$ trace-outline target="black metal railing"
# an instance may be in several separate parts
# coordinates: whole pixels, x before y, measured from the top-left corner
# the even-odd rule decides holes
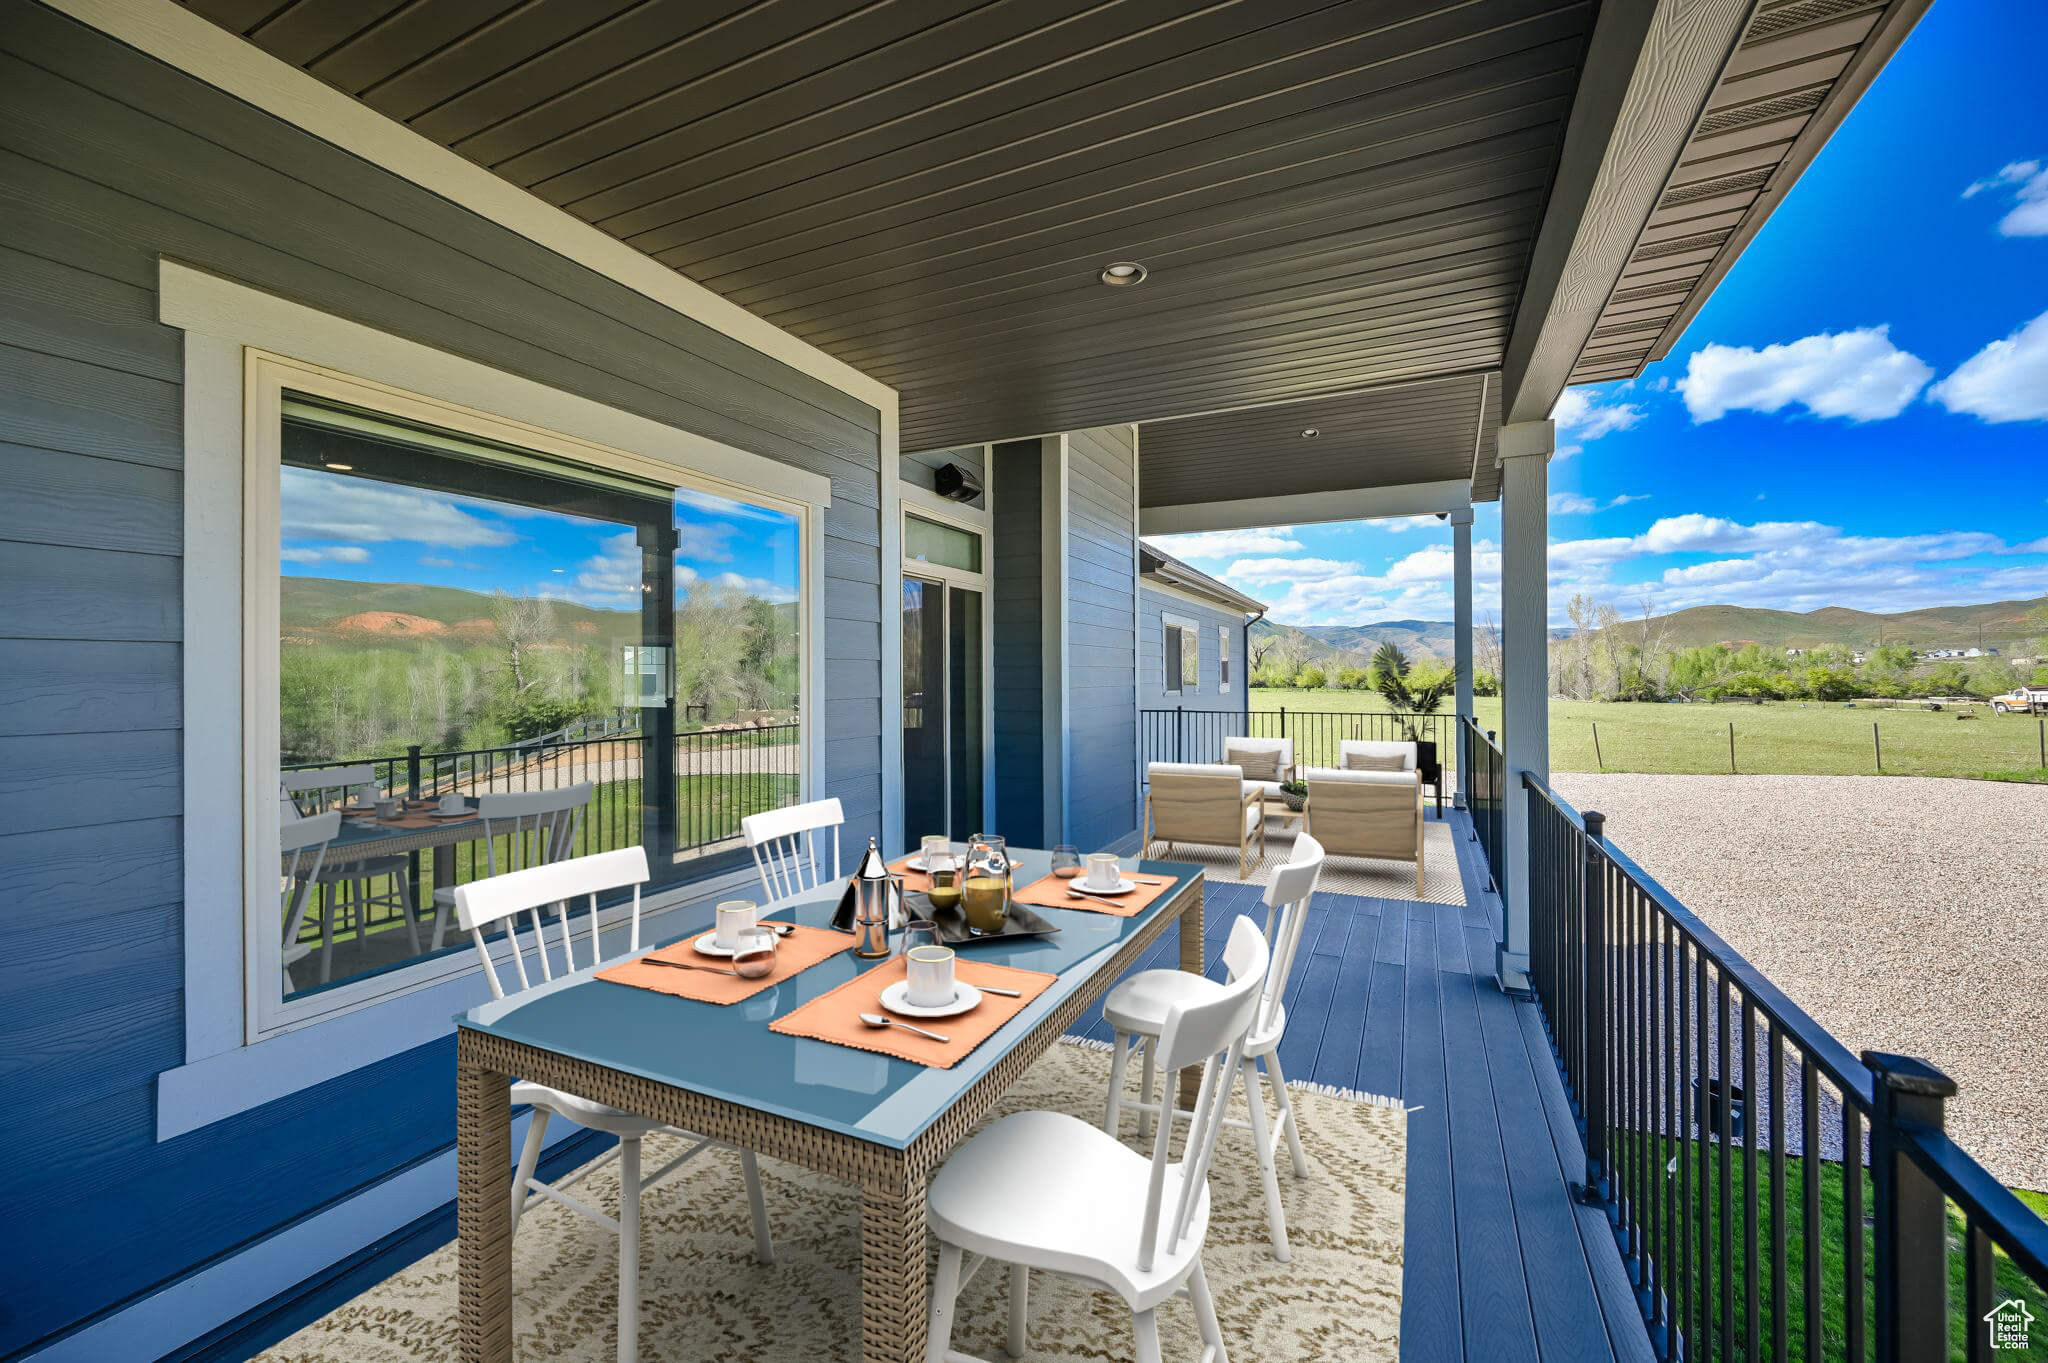
[[[1454,717],[1436,714],[1412,715],[1383,712],[1323,712],[1282,709],[1273,710],[1236,711],[1177,708],[1140,711],[1141,762],[1215,763],[1222,759],[1224,740],[1231,737],[1292,738],[1297,766],[1337,766],[1340,741],[1422,741],[1435,750],[1439,769],[1446,765],[1441,743]]]
[[[1923,1060],[1847,1049],[1609,841],[1599,813],[1579,814],[1529,775],[1531,977],[1585,1143],[1584,1200],[1604,1208],[1612,1224],[1657,1355],[1664,1359],[1911,1361],[1990,1358],[1998,1304],[2015,1301],[2048,1323],[2048,1227],[1944,1134],[1942,1113],[1956,1086]]]
[[[1502,864],[1505,808],[1505,757],[1492,732],[1483,730],[1469,717],[1460,717],[1457,726],[1457,763],[1474,836],[1481,849],[1491,888],[1506,899],[1506,883],[1498,869]]]

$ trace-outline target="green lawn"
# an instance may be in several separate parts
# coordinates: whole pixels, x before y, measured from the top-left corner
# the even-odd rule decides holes
[[[1711,1265],[1693,1264],[1688,1295],[1695,1322],[1704,1300],[1713,1338],[1695,1340],[1696,1357],[1746,1358],[1750,1323],[1747,1244],[1752,1223],[1759,1247],[1755,1312],[1762,1357],[1770,1354],[1779,1303],[1773,1291],[1774,1267],[1770,1258],[1773,1183],[1769,1151],[1760,1149],[1755,1158],[1754,1222],[1750,1214],[1750,1182],[1740,1141],[1730,1148],[1728,1177],[1733,1245],[1732,1339],[1721,1336],[1723,1278],[1719,1266],[1721,1211],[1721,1146],[1709,1143],[1703,1169],[1699,1142],[1658,1141],[1645,1153],[1655,1172],[1662,1173],[1674,1152],[1688,1161],[1684,1184],[1675,1173],[1667,1174],[1673,1210],[1683,1188],[1690,1191],[1694,1256],[1698,1253],[1699,1220],[1705,1217]],[[1787,1161],[1784,1196],[1786,1234],[1785,1297],[1788,1360],[1846,1360],[1844,1166],[1833,1163],[1819,1164],[1819,1236],[1809,1245],[1803,1234],[1804,1165],[1794,1157]],[[2048,1363],[2048,1292],[2030,1282],[2002,1253],[1996,1253],[1994,1301],[2019,1298],[2042,1322],[2026,1351],[2006,1350],[1999,1355],[2019,1363]],[[1951,1359],[1966,1358],[1965,1328],[1984,1326],[1965,1320],[1964,1221],[1952,1206],[1949,1213],[1950,1321]],[[1866,1349],[1871,1348],[1873,1291],[1870,1279],[1874,1250],[1870,1218],[1873,1193],[1868,1173],[1862,1175],[1862,1261]],[[1806,1347],[1805,1264],[1816,1248],[1819,1254],[1822,1299],[1820,1348],[1811,1354]],[[1675,1251],[1661,1274],[1670,1292],[1680,1294],[1684,1263]],[[1615,1151],[1617,1169],[1626,1171],[1632,1151],[1625,1142]],[[2037,1210],[2048,1205],[2040,1194],[2020,1193]]]
[[[2037,717],[1993,715],[1979,708],[1963,719],[1953,710],[1850,708],[1840,703],[1798,702],[1699,704],[1642,704],[1553,700],[1550,707],[1552,765],[1555,770],[1717,774],[1730,772],[1729,729],[1734,728],[1734,771],[1750,774],[1874,774],[1883,774],[1968,777],[2048,783],[2040,752],[2044,721]],[[1254,688],[1249,695],[1253,710],[1366,714],[1386,711],[1385,701],[1373,692]],[[1481,697],[1474,707],[1483,727],[1499,729],[1499,698]]]

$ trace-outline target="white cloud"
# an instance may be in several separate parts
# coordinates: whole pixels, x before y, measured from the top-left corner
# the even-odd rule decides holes
[[[572,587],[566,590],[553,587],[543,589],[546,594],[559,595],[589,606],[612,609],[623,609],[637,605],[642,599],[643,571],[642,553],[634,531],[622,531],[602,541],[599,554],[585,560],[578,570]]]
[[[515,542],[515,535],[465,512],[450,496],[288,467],[282,470],[280,493],[282,534],[291,538],[335,539],[365,543],[412,541],[448,548],[503,546]]]
[[[1612,509],[1648,499],[1648,494],[1622,494],[1603,501],[1577,493],[1559,492],[1550,494],[1547,504],[1550,515],[1573,515],[1590,514],[1603,510]]]
[[[1357,574],[1360,566],[1355,563],[1329,559],[1306,557],[1302,558],[1269,558],[1236,560],[1224,571],[1224,575],[1235,582],[1264,586],[1277,583],[1324,580]]]
[[[1966,200],[1986,191],[2012,189],[2014,205],[1999,222],[1997,231],[2006,236],[2048,236],[2048,168],[2037,159],[2010,162],[1994,175],[1971,184],[1962,194]]]
[[[1789,406],[1801,406],[1821,417],[1841,417],[1860,422],[1896,417],[1934,376],[1929,365],[1890,342],[1887,325],[1805,337],[1796,341],[1755,348],[1708,344],[1689,356],[1686,375],[1677,385],[1696,424],[1712,421],[1736,409],[1775,413]]]
[[[1251,553],[1281,553],[1300,550],[1305,546],[1295,537],[1292,526],[1260,529],[1217,531],[1150,537],[1146,542],[1154,544],[1162,551],[1174,557],[1216,559]]]
[[[791,585],[763,578],[745,576],[731,571],[718,575],[714,580],[722,585],[736,588],[748,594],[771,602],[782,603],[791,602],[797,599],[797,593]]]
[[[2048,312],[2043,313],[2009,336],[1987,345],[1929,390],[1929,396],[1952,411],[1973,415],[1992,423],[2048,419]]]
[[[1567,388],[1559,396],[1551,415],[1560,436],[1569,436],[1581,441],[1597,439],[1616,431],[1627,430],[1638,424],[1648,414],[1641,405],[1629,403],[1601,403],[1597,394],[1590,393],[1584,388]]]
[[[357,546],[305,546],[285,548],[280,551],[280,560],[288,563],[309,564],[326,562],[358,564],[368,562],[371,556],[368,550]]]

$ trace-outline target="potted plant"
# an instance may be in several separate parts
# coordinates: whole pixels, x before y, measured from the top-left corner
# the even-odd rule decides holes
[[[1283,799],[1290,810],[1300,812],[1304,807],[1308,792],[1307,782],[1298,778],[1280,783],[1280,789]]]
[[[1435,740],[1423,738],[1424,727],[1420,718],[1438,713],[1444,701],[1455,690],[1456,672],[1447,671],[1426,684],[1411,687],[1406,665],[1399,669],[1385,668],[1378,673],[1377,689],[1397,715],[1402,716],[1407,740],[1417,745],[1417,766],[1424,782],[1441,790],[1441,773]]]

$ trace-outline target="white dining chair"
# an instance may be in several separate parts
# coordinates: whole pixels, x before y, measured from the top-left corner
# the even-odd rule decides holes
[[[281,873],[280,877],[281,911],[283,922],[281,949],[284,994],[296,991],[290,968],[311,953],[311,944],[299,942],[308,903],[332,839],[338,834],[341,818],[339,809],[308,817],[297,816],[295,812],[282,818],[280,832]]]
[[[1089,1123],[1064,1113],[1033,1111],[1006,1116],[958,1146],[932,1181],[928,1195],[929,1224],[941,1247],[928,1332],[927,1363],[983,1363],[949,1347],[959,1289],[991,1260],[1010,1264],[1007,1350],[1021,1356],[1026,1344],[1030,1271],[1040,1268],[1120,1295],[1133,1313],[1138,1363],[1161,1363],[1156,1307],[1183,1291],[1191,1299],[1204,1348],[1203,1363],[1227,1363],[1227,1353],[1200,1258],[1211,1212],[1206,1175],[1222,1113],[1266,976],[1267,943],[1254,922],[1240,918],[1225,948],[1231,981],[1223,985],[1191,975],[1195,988],[1169,1008],[1156,1049],[1170,1073],[1202,1064],[1201,1082],[1181,1160],[1171,1159],[1171,1123],[1162,1123],[1149,1160]],[[964,1266],[967,1254],[981,1256],[971,1268]]]
[[[545,791],[479,794],[475,798],[481,825],[487,877],[567,859],[574,851],[584,815],[594,793],[594,783],[586,782]],[[430,950],[441,951],[448,922],[454,917],[454,885],[438,887],[433,894],[435,920]]]
[[[349,803],[357,787],[378,784],[375,767],[370,762],[283,771],[280,775],[281,791],[304,816],[316,815]]]
[[[837,881],[840,873],[839,830],[845,819],[841,802],[835,797],[744,817],[741,829],[760,876],[764,897],[772,902]],[[825,829],[831,830],[831,862],[828,874],[819,855]]]
[[[512,1105],[531,1105],[532,1115],[511,1188],[512,1235],[523,1213],[546,1198],[620,1236],[617,1358],[623,1363],[637,1359],[641,1201],[644,1191],[701,1153],[721,1143],[569,1093],[532,1082],[515,1080],[508,1094]],[[454,899],[460,924],[471,935],[494,999],[507,997],[485,936],[488,928],[500,924],[523,990],[534,986],[519,938],[519,917],[527,916],[541,982],[555,978],[543,910],[553,909],[559,921],[559,945],[566,975],[578,970],[571,920],[573,901],[588,899],[588,967],[602,963],[597,909],[599,894],[632,888],[627,955],[639,952],[641,887],[650,878],[644,849],[637,846],[535,866],[455,887]],[[617,1147],[555,1184],[534,1177],[549,1122],[553,1115],[618,1137]],[[620,1211],[614,1219],[565,1190],[615,1159],[619,1164]],[[773,1263],[773,1246],[754,1152],[739,1150],[754,1230],[757,1261]],[[690,1143],[680,1154],[645,1179],[641,1175],[642,1141],[654,1134],[675,1135]]]
[[[335,931],[353,932],[358,949],[368,944],[370,910],[381,907],[393,911],[404,921],[412,956],[421,954],[418,916],[412,893],[410,861],[403,855],[370,856],[344,860],[330,855],[306,877],[306,899],[317,887],[321,930],[319,978],[323,984],[332,980]],[[285,771],[280,774],[281,810],[287,821],[294,810],[302,818],[338,811],[352,799],[356,787],[378,784],[374,765],[362,763]]]
[[[1239,1068],[1248,1107],[1247,1119],[1225,1118],[1225,1125],[1250,1130],[1265,1192],[1273,1258],[1286,1263],[1290,1254],[1276,1171],[1279,1144],[1284,1134],[1296,1178],[1309,1175],[1294,1108],[1277,1055],[1286,1027],[1285,994],[1307,910],[1325,859],[1324,849],[1311,835],[1298,836],[1289,862],[1276,869],[1264,899],[1267,909],[1263,937],[1271,949],[1256,1016],[1247,1038]],[[1197,976],[1181,970],[1156,969],[1138,973],[1114,987],[1104,1001],[1104,1018],[1115,1031],[1113,1061],[1103,1129],[1116,1136],[1123,1108],[1138,1111],[1140,1139],[1148,1134],[1163,1104],[1154,1098],[1155,1060],[1171,1008],[1196,991]],[[1122,1098],[1128,1063],[1133,1051],[1142,1053],[1139,1100],[1133,1103]],[[1275,1096],[1279,1117],[1269,1125],[1261,1088],[1261,1063]],[[1164,1093],[1174,1093],[1172,1070],[1167,1070]]]

